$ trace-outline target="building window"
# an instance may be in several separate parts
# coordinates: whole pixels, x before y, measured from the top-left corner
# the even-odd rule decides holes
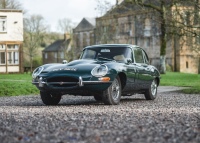
[[[57,53],[54,53],[54,58],[58,59],[57,58]]]
[[[135,37],[135,45],[139,44],[138,43],[138,39],[139,38]]]
[[[0,45],[0,50],[5,50],[5,45]]]
[[[121,24],[120,27],[120,34],[124,34],[126,32],[125,29],[125,24]]]
[[[61,52],[60,55],[61,59],[64,59],[64,52]]]
[[[7,49],[10,50],[15,50],[15,45],[7,45]]]
[[[18,50],[19,49],[19,45],[14,45],[14,49]]]
[[[108,32],[107,31],[107,28],[108,27],[104,26],[104,33]]]
[[[19,64],[19,53],[17,52],[13,52],[13,64]]]
[[[0,17],[0,32],[6,32],[7,30],[7,18],[5,17]]]
[[[0,64],[5,64],[5,52],[0,52]]]
[[[145,21],[145,30],[151,30],[151,22],[149,18],[146,18]]]
[[[12,60],[13,62],[12,57],[12,52],[8,52],[8,64],[12,64]]]
[[[199,35],[195,37],[195,43],[199,45],[200,43],[200,36]]]
[[[191,15],[189,11],[185,11],[187,12],[184,12],[184,17],[183,15],[184,21],[185,26],[186,25],[190,25],[191,21],[190,19]]]
[[[8,52],[8,64],[19,64],[19,53],[17,52]]]
[[[10,45],[7,45],[7,51],[8,49],[7,58],[7,63],[11,65],[12,64],[17,65],[15,64],[19,64],[19,45],[12,44],[8,44]]]
[[[186,61],[186,67],[188,70],[189,66],[188,61]]]
[[[146,47],[150,47],[150,38],[147,38],[146,41]]]
[[[45,54],[45,59],[49,58],[48,57],[48,54],[46,52]]]
[[[146,37],[150,37],[151,35],[151,23],[150,19],[146,18],[148,19],[145,19],[145,23],[144,36]]]

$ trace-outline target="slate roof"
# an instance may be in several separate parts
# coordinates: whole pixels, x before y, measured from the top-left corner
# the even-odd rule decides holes
[[[62,46],[65,44],[69,45],[68,44],[70,43],[70,39],[66,40],[62,39],[63,40],[58,40],[53,43],[44,49],[43,52],[56,52],[62,50]]]
[[[75,32],[88,31],[93,30],[95,27],[96,26],[96,22],[95,18],[83,18],[81,21],[74,30]]]
[[[94,18],[85,18],[87,21],[95,27],[96,25],[96,19]]]

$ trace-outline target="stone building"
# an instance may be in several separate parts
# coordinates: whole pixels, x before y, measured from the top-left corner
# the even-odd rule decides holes
[[[178,32],[180,35],[184,33],[184,29],[188,33],[183,35],[185,36],[179,37],[175,36],[173,37],[174,43],[173,42],[175,56],[176,54],[175,63],[176,63],[174,68],[178,69],[178,71],[188,73],[200,73],[200,31],[198,21],[196,24],[195,19],[195,14],[191,13],[192,10],[193,12],[194,7],[187,7],[179,6],[179,7],[175,9],[178,9],[178,13],[180,13],[183,15],[179,15],[175,13],[177,13],[172,7],[172,11],[174,15],[176,15],[177,22],[178,21],[182,21],[182,23],[184,23],[187,27],[182,28],[181,25],[182,24],[177,23],[177,27],[181,27],[179,30],[178,31]],[[182,20],[181,19],[182,16]]]
[[[159,68],[160,62],[160,36],[161,32],[160,30],[160,26],[156,19],[158,15],[153,11],[149,9],[143,10],[142,10],[137,6],[129,5],[123,2],[122,2],[118,5],[117,5],[103,16],[102,17],[96,18],[96,43],[98,44],[109,43],[132,44],[137,45],[143,48],[148,54],[150,61],[150,63]],[[172,40],[167,41],[166,61],[169,66],[173,66],[173,57],[174,59],[173,51]]]
[[[161,31],[159,18],[159,14],[151,9],[145,8],[141,9],[138,5],[132,5],[128,4],[121,0],[120,2],[103,16],[96,19],[95,39],[96,44],[114,43],[125,44],[131,44],[138,45],[144,49],[148,54],[151,64],[155,66],[159,69],[160,67],[160,41]],[[200,62],[199,53],[191,48],[195,46],[200,46],[199,44],[195,45],[194,42],[194,38],[190,39],[193,36],[177,37],[173,35],[169,35],[167,38],[166,59],[166,63],[169,68],[170,66],[172,70],[181,72],[190,73],[200,73]],[[190,6],[184,7],[186,6],[178,6],[180,12],[185,16],[190,10]],[[186,19],[181,19],[179,14],[177,21],[181,22]],[[188,21],[193,21],[194,18],[190,17]],[[174,14],[173,7],[171,10],[171,14]]]
[[[16,10],[0,9],[0,73],[16,73],[23,72],[23,51],[22,47],[23,39],[23,14],[21,10]]]
[[[82,50],[84,47],[95,44],[95,29],[96,23],[95,18],[83,18],[79,24],[78,24],[76,28],[73,29],[73,42],[74,52],[76,53],[76,57],[74,58],[79,58]]]
[[[71,49],[71,41],[70,34],[64,34],[64,39],[58,40],[57,40],[48,46],[42,51],[43,59],[43,64],[54,63],[62,63],[64,59],[65,60],[71,60],[66,58],[71,58],[66,56],[66,55]]]

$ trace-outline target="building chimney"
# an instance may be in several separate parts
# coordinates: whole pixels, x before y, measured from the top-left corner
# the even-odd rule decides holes
[[[64,36],[64,40],[67,40],[71,38],[71,37],[69,33],[65,33]]]

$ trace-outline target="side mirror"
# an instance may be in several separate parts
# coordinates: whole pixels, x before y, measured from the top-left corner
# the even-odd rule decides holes
[[[126,61],[127,64],[131,64],[132,63],[132,59],[131,58],[127,58]]]
[[[61,63],[66,64],[68,63],[67,60],[62,60],[64,61]]]

